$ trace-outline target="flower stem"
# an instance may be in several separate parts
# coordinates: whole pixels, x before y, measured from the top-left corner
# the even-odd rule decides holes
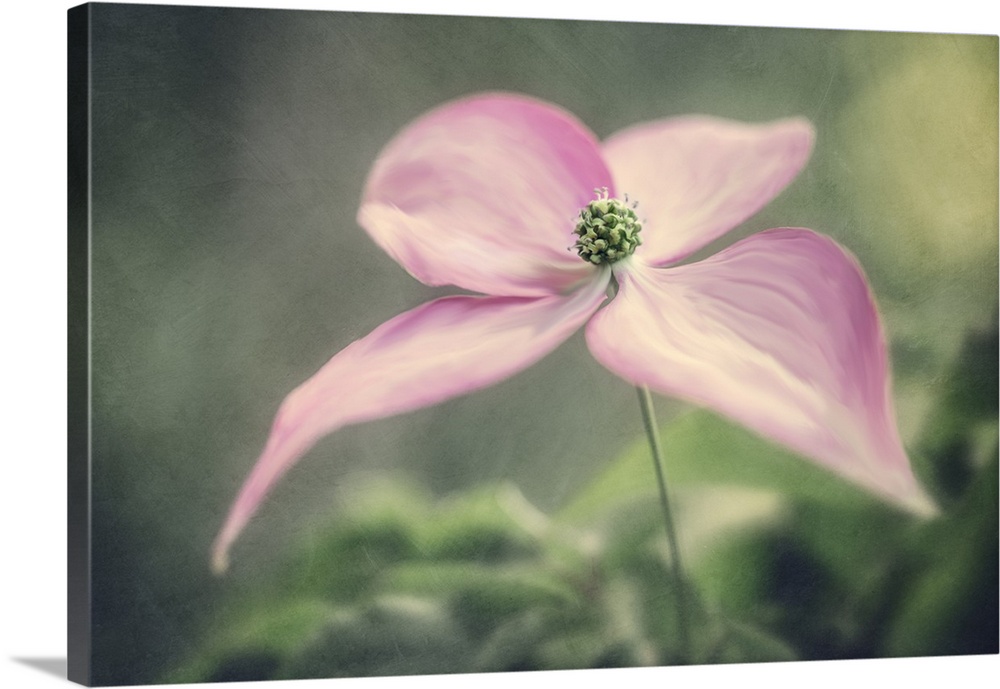
[[[658,484],[660,500],[669,548],[677,611],[680,654],[686,663],[690,658],[690,640],[689,619],[686,590],[686,581],[681,560],[680,549],[668,496],[662,450],[650,392],[646,386],[637,386],[637,389],[644,426],[650,446]]]

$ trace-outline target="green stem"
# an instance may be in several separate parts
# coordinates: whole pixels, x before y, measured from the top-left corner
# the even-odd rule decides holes
[[[686,581],[681,560],[680,549],[668,496],[662,450],[650,392],[646,386],[637,386],[644,427],[649,441],[659,489],[659,494],[669,548],[678,617],[679,641],[681,656],[686,663],[690,658],[690,641],[689,618],[686,591]]]

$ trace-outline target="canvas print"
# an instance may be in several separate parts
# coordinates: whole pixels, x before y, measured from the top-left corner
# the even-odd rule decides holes
[[[530,19],[99,4],[69,11],[70,163],[70,679],[92,686],[987,654],[998,653],[997,363],[998,359],[997,37]]]

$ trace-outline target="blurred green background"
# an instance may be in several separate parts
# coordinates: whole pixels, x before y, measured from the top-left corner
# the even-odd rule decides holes
[[[991,37],[113,5],[92,6],[93,168],[93,681],[123,683],[993,652],[997,652],[997,38]],[[418,412],[343,430],[320,443],[281,483],[234,548],[232,570],[222,579],[208,573],[208,546],[262,445],[280,399],[336,352],[384,321],[447,291],[421,286],[378,249],[353,221],[364,178],[382,146],[413,118],[448,99],[492,88],[530,94],[572,110],[601,137],[643,120],[698,112],[754,122],[803,114],[819,132],[807,170],[776,201],[703,253],[770,226],[806,226],[828,234],[855,253],[869,274],[891,341],[900,427],[921,478],[945,508],[942,518],[921,524],[728,423],[672,400],[657,399],[691,585],[684,591],[697,624],[691,656],[681,657],[665,545],[634,390],[593,361],[579,335],[530,370],[489,390]]]

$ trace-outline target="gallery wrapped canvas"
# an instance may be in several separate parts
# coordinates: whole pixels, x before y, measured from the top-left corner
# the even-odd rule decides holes
[[[70,679],[90,685],[322,678],[981,654],[997,653],[997,37],[559,20],[99,4],[69,11],[70,372],[69,391]]]

